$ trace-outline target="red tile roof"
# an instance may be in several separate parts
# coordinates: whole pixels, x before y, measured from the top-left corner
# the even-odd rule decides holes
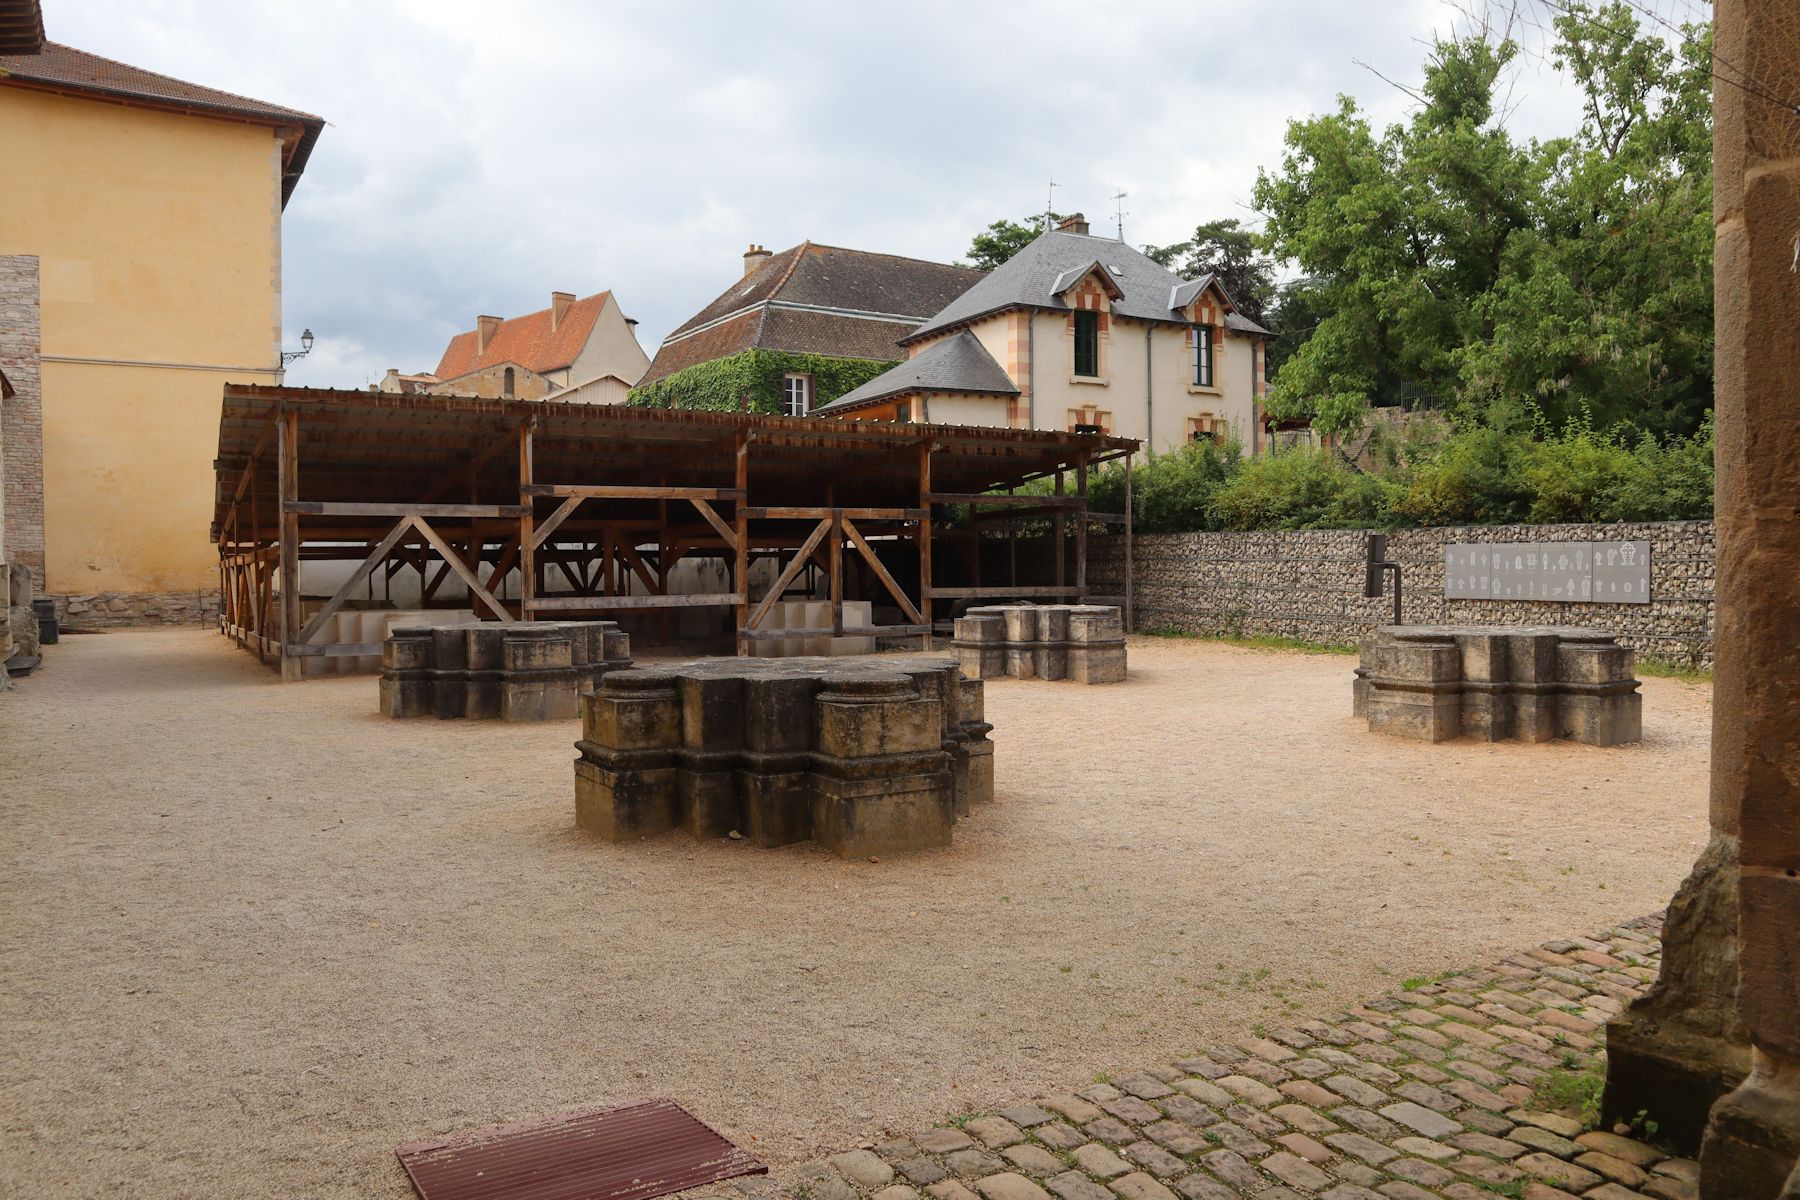
[[[293,129],[284,144],[283,203],[298,180],[324,123],[323,118],[293,109],[176,79],[52,42],[45,42],[41,53],[26,55],[0,55],[0,83],[66,92]]]
[[[502,321],[482,351],[477,353],[477,331],[471,330],[453,336],[433,374],[443,381],[510,361],[539,374],[571,366],[588,340],[610,293],[602,292],[572,302],[554,332],[551,328],[550,308]]]

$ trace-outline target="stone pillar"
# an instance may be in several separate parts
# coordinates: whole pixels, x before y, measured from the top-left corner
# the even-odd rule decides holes
[[[382,674],[379,684],[379,707],[382,715],[392,718],[408,718],[433,715],[434,709],[434,637],[431,628],[408,627],[395,629],[383,643]]]
[[[1671,907],[1659,984],[1608,1028],[1609,1073],[1602,1117],[1613,1120],[1646,1110],[1682,1149],[1696,1141],[1691,1109],[1730,1089],[1711,1109],[1703,1143],[1701,1194],[1709,1200],[1770,1198],[1799,1191],[1800,1151],[1800,780],[1794,770],[1800,711],[1800,518],[1800,277],[1793,268],[1800,229],[1800,116],[1735,83],[1748,74],[1767,95],[1800,98],[1800,23],[1791,0],[1718,0],[1715,8],[1716,448],[1715,516],[1717,541],[1714,712],[1709,845]]]
[[[1750,1045],[1750,1076],[1713,1108],[1702,1151],[1702,1195],[1709,1198],[1775,1196],[1800,1173],[1800,766],[1800,491],[1800,118],[1768,97],[1800,105],[1800,16],[1791,0],[1719,0],[1716,17],[1715,148],[1717,430],[1715,508],[1718,577],[1712,789],[1716,817],[1724,815],[1738,837],[1738,1008]],[[1746,74],[1754,78],[1755,93],[1728,81]]]
[[[609,673],[598,691],[580,696],[584,736],[576,745],[582,756],[574,763],[577,824],[613,842],[665,832],[678,824],[677,758],[682,736],[682,709],[675,675],[665,672],[634,669]]]

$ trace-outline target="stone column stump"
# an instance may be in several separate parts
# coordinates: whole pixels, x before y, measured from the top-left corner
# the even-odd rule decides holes
[[[383,672],[380,682],[379,698],[380,710],[384,716],[397,718],[428,716],[434,712],[434,642],[432,629],[407,627],[396,630],[383,644]]]
[[[813,838],[843,857],[860,857],[949,844],[956,814],[948,757],[941,748],[942,712],[938,700],[922,696],[905,675],[873,674],[832,680],[814,701],[819,711],[819,745],[814,759]]]
[[[634,669],[609,673],[600,690],[581,697],[583,736],[576,744],[581,756],[574,764],[577,824],[614,842],[674,829],[678,821],[678,754],[682,737],[682,711],[676,676],[668,672]]]

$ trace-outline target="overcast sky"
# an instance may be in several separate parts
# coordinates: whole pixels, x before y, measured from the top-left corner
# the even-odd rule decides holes
[[[329,121],[284,216],[284,308],[290,346],[310,326],[318,345],[288,376],[293,384],[363,386],[389,367],[431,370],[449,338],[484,312],[509,316],[547,306],[550,291],[615,291],[650,355],[664,334],[706,304],[738,275],[748,242],[780,250],[803,239],[950,262],[991,219],[1042,211],[1051,176],[1059,211],[1084,210],[1097,233],[1114,231],[1112,193],[1127,190],[1125,236],[1132,243],[1180,241],[1202,219],[1255,216],[1247,208],[1258,167],[1279,165],[1285,122],[1333,107],[1337,93],[1355,94],[1383,122],[1403,118],[1407,99],[1357,63],[1415,84],[1429,38],[1464,18],[1445,0],[1190,0],[1177,3],[913,2],[599,3],[552,0],[43,0],[51,39],[174,76],[314,112]],[[1580,120],[1572,94],[1548,65],[1534,59],[1520,71],[1511,126],[1523,135],[1567,132]]]

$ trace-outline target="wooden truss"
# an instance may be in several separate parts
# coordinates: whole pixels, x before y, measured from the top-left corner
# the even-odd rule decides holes
[[[890,599],[903,620],[872,632],[920,637],[929,649],[953,603],[981,599],[1116,600],[1130,607],[1130,554],[1123,598],[1092,597],[1087,584],[1088,524],[1131,519],[1087,512],[1087,481],[1093,464],[1133,454],[1137,443],[1099,435],[860,423],[429,397],[404,405],[377,393],[232,386],[226,388],[214,533],[220,548],[222,630],[296,680],[305,657],[377,654],[379,644],[322,641],[332,617],[381,579],[415,568],[426,605],[451,574],[463,581],[475,616],[504,622],[710,607],[734,609],[738,653],[762,640],[843,635],[846,585],[855,574],[865,595]],[[1005,584],[982,581],[982,546],[1047,518],[1056,549],[1053,581],[1020,584],[1013,550]],[[823,573],[831,605],[832,624],[814,629],[769,629],[769,613],[804,573]],[[353,562],[349,577],[303,623],[299,564],[315,560]],[[688,557],[723,563],[728,591],[671,593],[671,571]],[[774,585],[753,599],[747,581],[758,558],[778,564]],[[1054,496],[1020,496],[1005,490],[1046,475],[1055,479]],[[966,506],[972,519],[957,527],[944,520],[945,506]],[[1064,552],[1073,526],[1073,578]]]

